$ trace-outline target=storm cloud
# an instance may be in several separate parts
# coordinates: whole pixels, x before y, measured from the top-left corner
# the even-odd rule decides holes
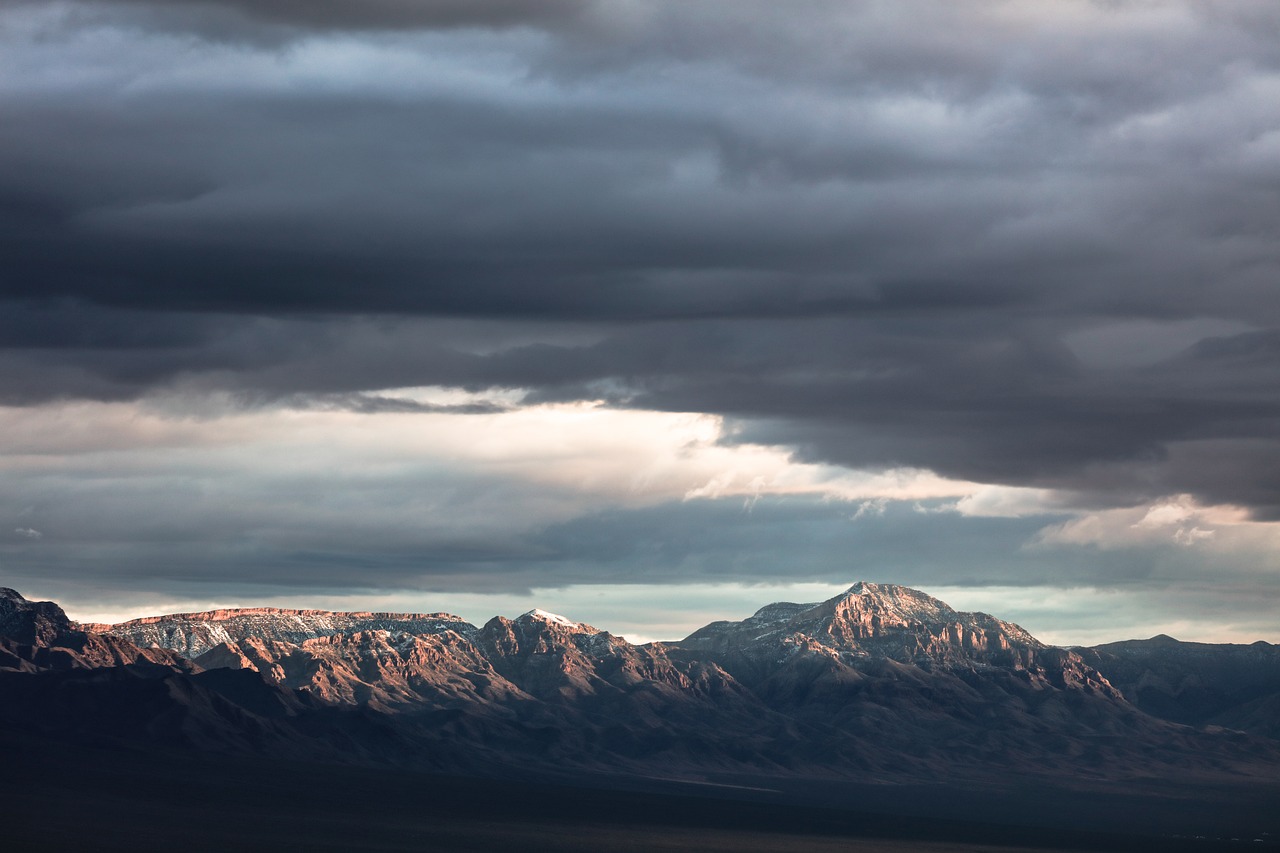
[[[1271,2],[798,2],[551,1],[199,2],[0,2],[0,403],[11,413],[61,406],[130,404],[211,425],[255,412],[324,412],[367,416],[483,416],[586,402],[628,412],[704,413],[721,419],[723,448],[774,447],[797,463],[863,471],[926,470],[958,482],[1053,492],[1056,512],[1106,515],[1183,497],[1202,507],[1237,507],[1255,523],[1280,519],[1280,10]],[[562,583],[664,570],[608,560],[694,509],[668,495],[641,506],[523,516],[501,537],[488,525],[399,540],[380,524],[340,523],[317,507],[280,527],[279,546],[339,585],[342,561],[383,552],[364,584],[406,583],[414,571],[461,579],[482,564]],[[217,512],[198,538],[196,514],[145,534],[153,542],[226,539],[252,523]],[[9,529],[41,529],[6,545],[50,554],[59,535],[11,489]],[[1122,582],[1122,560],[1109,551],[1072,575],[1084,583]],[[63,507],[67,529],[107,519],[78,486]],[[1061,516],[1006,519],[1011,555]],[[957,516],[934,526],[942,555],[980,523]],[[974,583],[1032,583],[1024,567],[963,577]],[[755,541],[738,521],[718,515],[702,559],[717,536]],[[210,577],[244,554],[204,545]],[[455,388],[458,399],[420,400],[402,389]],[[891,564],[934,583],[922,559]],[[798,515],[781,542],[806,540]]]

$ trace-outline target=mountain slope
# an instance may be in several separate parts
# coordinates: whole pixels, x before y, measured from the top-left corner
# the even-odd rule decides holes
[[[1280,646],[1260,641],[1249,645],[1188,643],[1162,635],[1146,640],[1131,640],[1078,650],[1083,658],[1107,676],[1130,701],[1149,714],[1191,726],[1217,725],[1280,739]]]

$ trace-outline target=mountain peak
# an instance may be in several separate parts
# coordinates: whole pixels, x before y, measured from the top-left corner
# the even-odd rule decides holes
[[[903,586],[860,581],[827,601],[806,605],[781,602],[759,609],[754,616],[740,622],[715,622],[689,635],[683,642],[693,648],[739,652],[765,660],[774,658],[779,644],[795,644],[797,637],[836,654],[893,658],[902,662],[926,661],[964,666],[1010,660],[1026,666],[1033,651],[1043,646],[1022,628],[981,613],[963,613],[921,591]]]
[[[893,584],[882,584],[860,581],[852,586],[843,594],[823,603],[834,605],[851,605],[860,610],[868,608],[888,613],[908,621],[928,621],[949,617],[957,612],[944,602],[916,589]]]
[[[8,599],[17,602],[26,602],[26,598],[12,588],[0,587],[0,599]]]
[[[911,587],[895,584],[858,581],[846,590],[844,596],[851,596],[856,595],[883,598],[899,598],[917,600],[939,601],[920,590]]]
[[[576,622],[561,615],[540,609],[535,608],[520,615],[515,621],[522,622],[536,621],[566,628],[577,633],[598,633],[597,629],[583,623]]]
[[[578,624],[563,616],[538,608],[534,608],[521,615],[521,616],[555,622],[567,625],[574,625]]]
[[[30,601],[12,588],[0,588],[0,636],[6,636],[26,644],[46,645],[72,628],[71,623],[59,604],[49,601]]]

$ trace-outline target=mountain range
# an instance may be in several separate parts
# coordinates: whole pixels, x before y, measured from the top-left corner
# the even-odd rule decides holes
[[[899,784],[919,780],[970,782],[1016,777],[1109,781],[1175,777],[1223,781],[1274,780],[1280,768],[1280,647],[1263,642],[1245,646],[1181,643],[1166,637],[1073,649],[1044,645],[1021,627],[986,614],[961,612],[920,591],[894,585],[859,583],[827,602],[769,604],[743,620],[711,623],[680,641],[637,645],[594,627],[539,610],[475,626],[452,614],[345,613],[259,608],[149,617],[113,625],[75,623],[53,602],[29,602],[14,590],[0,589],[0,721],[19,730],[96,742],[149,742],[226,754],[305,757],[357,764],[471,772],[609,773],[699,779],[727,773],[774,778],[841,778]]]

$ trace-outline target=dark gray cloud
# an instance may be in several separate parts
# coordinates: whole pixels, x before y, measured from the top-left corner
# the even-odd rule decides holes
[[[1133,610],[1136,599],[1177,599],[1149,607],[1154,624],[1180,624],[1194,637],[1212,637],[1213,626],[1247,626],[1252,635],[1274,631],[1274,602],[1280,593],[1273,574],[1244,571],[1231,555],[1183,547],[1170,540],[1156,547],[1099,550],[1027,545],[1039,530],[1062,517],[965,518],[936,501],[893,503],[855,518],[848,505],[806,498],[765,497],[747,507],[740,499],[690,501],[588,514],[570,521],[521,529],[506,524],[472,528],[465,534],[430,524],[407,530],[396,512],[424,484],[407,479],[397,487],[307,490],[243,495],[239,506],[198,499],[152,481],[126,498],[130,511],[110,512],[83,491],[70,494],[55,513],[42,508],[47,528],[38,540],[15,535],[0,541],[6,581],[22,589],[66,590],[83,610],[137,598],[139,592],[170,598],[221,596],[249,602],[276,595],[293,602],[306,595],[389,591],[493,593],[600,583],[663,585],[821,582],[842,585],[866,578],[929,589],[950,588],[1042,590],[1053,586],[1079,590],[1083,603],[1070,603],[1074,624],[1089,627],[1100,640],[1129,635],[1119,605]],[[973,594],[964,603],[1014,619],[1021,607],[1000,605],[1009,593]],[[304,493],[327,520],[327,527],[290,504]],[[485,490],[460,487],[450,499],[466,502]],[[344,516],[328,510],[362,504],[365,511]],[[101,586],[100,602],[85,601],[85,590]],[[1071,639],[1071,625],[1056,625],[1061,637]],[[768,602],[761,592],[753,607]]]
[[[264,26],[306,31],[538,27],[554,27],[583,16],[593,4],[591,0],[483,0],[477,3],[466,0],[386,0],[302,2],[295,0],[194,0],[178,4],[154,0],[89,0],[81,5],[88,11],[101,13],[102,7],[126,21],[143,27],[192,31],[211,37],[251,39]],[[37,0],[5,0],[4,6],[34,5]]]
[[[383,392],[412,385],[527,389],[530,400],[609,399],[617,405],[726,414],[741,440],[793,445],[804,458],[857,466],[919,465],[962,479],[1073,490],[1092,506],[1122,505],[1180,491],[1280,518],[1278,357],[1280,175],[1280,14],[1272,2],[967,4],[513,2],[148,4],[6,4],[0,137],[0,398],[9,403],[225,391],[245,404],[325,405],[370,412],[417,406]]]
[[[361,393],[329,393],[325,394],[297,394],[281,399],[272,399],[268,402],[284,405],[293,409],[311,409],[325,411],[343,411],[364,414],[394,413],[478,415],[497,414],[513,410],[511,406],[490,401],[452,404],[427,402],[399,396]],[[240,401],[252,404],[251,400]]]
[[[940,317],[883,315],[822,319],[687,320],[624,326],[588,324],[538,342],[489,351],[466,351],[466,336],[436,334],[438,321],[209,320],[211,328],[227,323],[225,331],[182,347],[163,339],[98,352],[27,348],[7,354],[4,391],[13,399],[33,399],[72,387],[72,370],[83,394],[114,399],[157,385],[184,393],[231,390],[241,405],[287,405],[367,411],[438,411],[442,407],[363,390],[424,385],[527,389],[526,402],[607,398],[622,406],[726,414],[736,426],[728,440],[793,446],[801,458],[859,467],[923,466],[958,479],[1075,490],[1081,504],[1120,505],[1188,491],[1211,503],[1242,503],[1264,519],[1275,515],[1280,404],[1269,391],[1280,381],[1280,366],[1269,356],[1274,336],[1257,332],[1207,340],[1151,365],[1111,369],[1084,365],[1047,324],[1040,338],[998,313],[974,309],[968,323],[939,308]],[[459,412],[490,411],[493,403],[467,404]],[[536,335],[537,324],[526,324],[522,335]]]
[[[195,586],[338,589],[345,585],[359,588],[491,590],[599,582],[603,578],[632,583],[759,582],[777,578],[779,564],[788,565],[788,580],[851,583],[855,578],[874,577],[925,586],[932,584],[1034,586],[1053,582],[1069,569],[1075,584],[1113,586],[1159,579],[1168,582],[1193,576],[1204,568],[1173,546],[1135,560],[1128,554],[1105,551],[1081,570],[1074,551],[1025,551],[1025,542],[1054,517],[1011,519],[966,519],[952,512],[924,513],[909,503],[890,504],[884,512],[854,519],[848,505],[809,499],[763,498],[747,509],[741,499],[665,503],[651,507],[590,513],[570,521],[522,528],[496,522],[464,532],[439,523],[404,529],[396,505],[413,501],[422,480],[364,490],[344,471],[328,482],[345,484],[342,492],[316,489],[307,508],[290,504],[327,478],[246,488],[236,504],[221,504],[214,495],[196,496],[194,487],[157,477],[136,485],[116,483],[121,509],[102,509],[89,488],[62,489],[58,506],[42,501],[38,488],[29,491],[43,520],[41,541],[29,541],[16,534],[0,542],[8,577],[30,581],[46,577],[93,579],[103,561],[92,552],[111,554],[112,578],[144,588]],[[453,483],[447,500],[501,507],[491,485]],[[361,504],[365,510],[345,516],[339,508]]]

